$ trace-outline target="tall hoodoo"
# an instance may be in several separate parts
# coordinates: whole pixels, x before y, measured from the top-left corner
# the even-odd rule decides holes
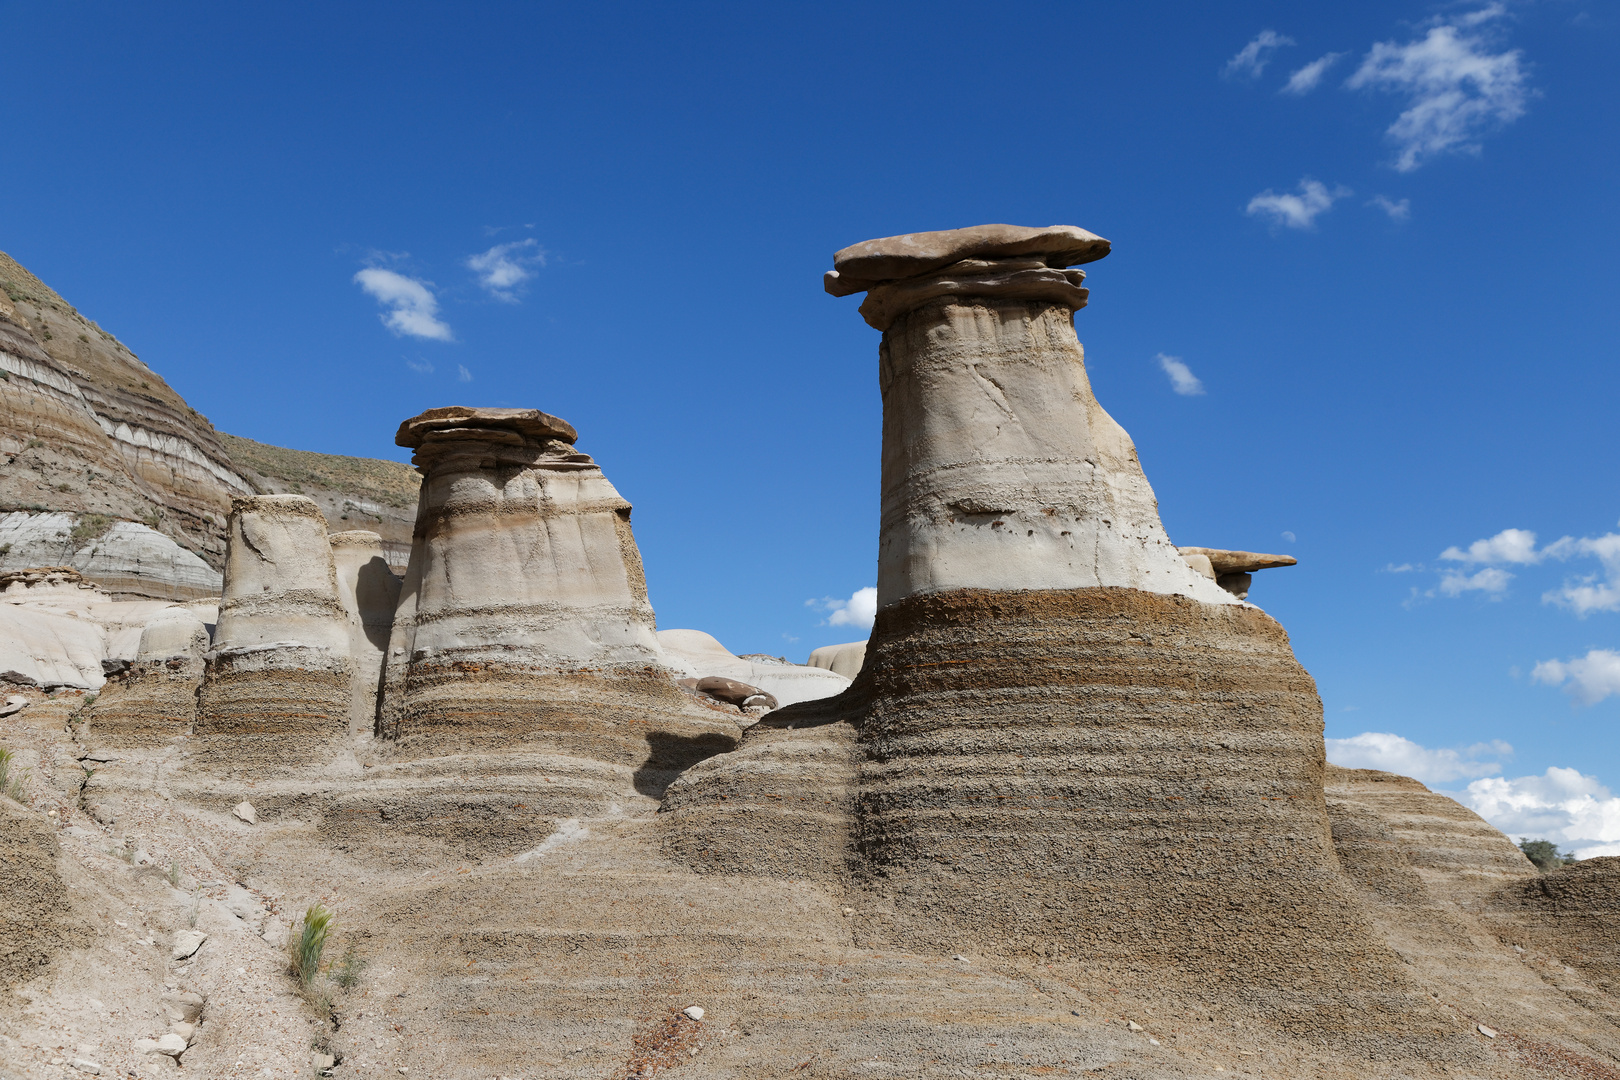
[[[396,442],[415,449],[414,462],[424,477],[411,559],[390,643],[382,725],[408,756],[516,744],[573,757],[663,770],[733,744],[737,728],[680,719],[683,699],[663,666],[628,504],[591,458],[575,449],[576,430],[566,422],[536,410],[450,407],[430,410],[401,424]],[[711,747],[705,733],[725,735]]]
[[[351,674],[349,620],[339,599],[335,567],[323,516],[314,500],[299,495],[266,495],[234,499],[228,526],[223,598],[198,702],[197,731],[205,748],[223,760],[248,762],[261,755],[268,762],[295,764],[299,758],[318,758],[348,731]]]
[[[1084,230],[1065,226],[1038,229],[995,225],[866,241],[837,253],[825,287],[836,296],[868,288],[861,312],[883,334],[879,374],[884,410],[878,604],[953,588],[1040,589],[1118,586],[1193,597],[1208,603],[1231,603],[1235,598],[1189,567],[1166,536],[1129,435],[1098,405],[1090,386],[1070,315],[1085,305],[1084,272],[1063,267],[1105,257],[1110,243]]]
[[[859,771],[853,804],[857,874],[895,904],[891,934],[916,943],[942,940],[940,927],[1017,951],[1173,966],[1198,978],[1240,976],[1259,992],[1381,994],[1392,976],[1338,874],[1322,793],[1321,703],[1276,623],[1188,564],[1166,536],[1131,440],[1093,398],[1071,319],[1088,297],[1071,265],[1106,256],[1109,243],[1081,229],[992,226],[874,240],[840,251],[825,286],[836,296],[867,289],[862,315],[884,334],[879,354],[884,413],[878,618],[856,686]],[[1308,997],[1286,1007],[1309,1012],[1317,1001]]]
[[[382,536],[369,530],[347,530],[330,535],[339,599],[349,623],[349,653],[352,661],[349,729],[351,734],[370,734],[374,727],[384,659],[402,583],[388,567]]]

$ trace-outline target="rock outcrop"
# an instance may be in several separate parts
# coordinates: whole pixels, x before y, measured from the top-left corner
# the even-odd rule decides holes
[[[657,637],[666,664],[673,670],[690,679],[722,678],[754,686],[769,693],[780,706],[834,696],[842,692],[850,683],[846,676],[812,665],[795,665],[778,658],[760,656],[742,657],[733,654],[713,636],[701,631],[686,629],[658,630]]]
[[[385,658],[402,581],[390,569],[381,535],[361,529],[332,533],[329,538],[333,555],[339,599],[347,618],[349,629],[349,654],[352,666],[349,729],[351,734],[369,734],[374,731]]]
[[[223,599],[200,694],[196,731],[215,762],[290,766],[315,762],[348,733],[351,702],[350,622],[339,597],[335,566],[323,517],[313,500],[295,494],[244,497],[234,501],[229,525]]]
[[[851,642],[819,647],[811,652],[807,661],[809,666],[827,669],[852,681],[858,674],[864,663],[867,641],[863,640],[858,642]]]
[[[696,761],[736,745],[737,724],[696,704],[678,689],[664,664],[626,503],[590,457],[576,450],[573,427],[538,410],[449,408],[433,409],[402,424],[396,441],[415,450],[414,459],[424,478],[411,558],[390,640],[381,721],[397,760],[417,760],[459,753],[519,753],[567,760],[547,768],[574,772],[604,805],[612,793],[661,792],[669,780]]]

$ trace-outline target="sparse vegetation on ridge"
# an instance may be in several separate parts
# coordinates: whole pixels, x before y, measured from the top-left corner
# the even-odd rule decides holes
[[[414,508],[418,496],[420,477],[411,466],[390,460],[331,455],[272,446],[221,432],[219,436],[228,454],[238,466],[283,483],[297,491],[304,485],[331,490],[396,508]]]

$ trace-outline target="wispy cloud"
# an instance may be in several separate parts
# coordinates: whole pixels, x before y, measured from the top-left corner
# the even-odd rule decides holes
[[[534,276],[533,267],[545,265],[546,253],[534,238],[494,246],[481,253],[469,256],[465,260],[465,265],[476,273],[479,285],[493,296],[505,302],[517,303],[517,288]]]
[[[1374,196],[1366,205],[1376,207],[1384,211],[1392,221],[1407,221],[1410,217],[1410,200],[1403,198],[1398,201],[1392,200],[1380,193]]]
[[[1319,86],[1326,72],[1347,54],[1340,52],[1330,52],[1291,73],[1290,77],[1279,92],[1297,96],[1308,94]]]
[[[1580,704],[1593,705],[1612,695],[1620,695],[1620,653],[1605,649],[1592,649],[1584,656],[1565,661],[1549,660],[1537,663],[1531,673],[1531,680],[1552,686],[1562,686],[1566,692]]]
[[[1494,775],[1502,770],[1501,761],[1489,759],[1511,756],[1514,751],[1511,745],[1500,740],[1478,743],[1463,749],[1431,749],[1393,733],[1365,732],[1350,738],[1325,740],[1327,760],[1340,767],[1374,769],[1409,776],[1428,784]]]
[[[450,326],[438,317],[438,302],[432,290],[432,283],[409,277],[388,269],[369,267],[356,273],[353,280],[386,309],[380,316],[385,326],[398,335],[445,341],[454,340]]]
[[[1524,114],[1530,93],[1519,50],[1495,51],[1481,28],[1506,14],[1503,4],[1492,4],[1484,8],[1432,24],[1423,38],[1405,43],[1385,42],[1375,44],[1345,84],[1347,88],[1380,90],[1405,98],[1408,105],[1386,132],[1398,148],[1394,168],[1403,172],[1414,170],[1432,156],[1449,152],[1480,153],[1480,138],[1491,129],[1510,123]]]
[[[457,379],[461,382],[471,382],[473,379],[473,375],[465,365],[457,364]]]
[[[1564,537],[1546,547],[1545,554],[1562,560],[1577,556],[1592,556],[1599,559],[1604,569],[1606,580],[1594,574],[1566,580],[1560,588],[1544,594],[1543,600],[1569,609],[1582,618],[1593,612],[1620,611],[1620,534],[1610,533],[1596,538],[1580,538]]]
[[[406,359],[405,364],[410,370],[419,374],[432,374],[435,370],[434,365],[424,360],[416,360]]]
[[[1510,527],[1489,538],[1474,541],[1466,550],[1452,545],[1441,553],[1439,558],[1471,564],[1488,563],[1510,563],[1529,564],[1539,562],[1543,554],[1536,551],[1536,533]]]
[[[1269,189],[1252,198],[1246,208],[1247,215],[1267,218],[1272,225],[1304,230],[1312,229],[1318,216],[1330,209],[1335,201],[1354,193],[1341,185],[1330,189],[1320,182],[1307,177],[1300,182],[1297,193],[1278,193]]]
[[[877,590],[874,586],[857,589],[848,600],[841,600],[831,597],[806,601],[806,606],[827,613],[826,625],[835,626],[849,626],[869,631],[873,626],[877,609]]]
[[[1293,39],[1267,29],[1262,31],[1227,62],[1222,71],[1223,77],[1253,79],[1259,77],[1269,62],[1274,52],[1279,48],[1296,44]]]
[[[1195,376],[1181,358],[1158,353],[1157,361],[1162,370],[1168,375],[1173,390],[1176,394],[1186,396],[1197,396],[1205,394],[1205,389],[1200,379]]]
[[[1472,574],[1452,570],[1444,571],[1438,587],[1439,594],[1450,597],[1456,597],[1468,592],[1481,592],[1491,599],[1500,599],[1513,579],[1514,574],[1496,567],[1486,567]]]

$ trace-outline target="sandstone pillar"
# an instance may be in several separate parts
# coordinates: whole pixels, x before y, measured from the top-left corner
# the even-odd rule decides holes
[[[1107,255],[1109,243],[1078,228],[983,227],[870,241],[838,252],[826,288],[837,296],[868,289],[861,312],[884,336],[879,352],[884,415],[878,618],[852,697],[859,736],[854,845],[858,878],[893,902],[894,918],[873,932],[924,946],[959,935],[1013,951],[1176,968],[1200,978],[1243,979],[1262,993],[1310,992],[1285,1007],[1310,1013],[1322,988],[1372,995],[1388,988],[1389,956],[1374,943],[1339,874],[1322,793],[1321,703],[1279,625],[1190,567],[1166,536],[1130,439],[1093,398],[1071,317],[1087,298],[1071,265]]]
[[[298,495],[265,495],[234,499],[228,525],[223,599],[199,699],[197,732],[208,752],[225,762],[264,765],[293,764],[318,759],[348,732],[351,674],[349,620],[339,599],[335,568],[324,520],[314,500]]]
[[[402,584],[387,565],[379,533],[363,530],[337,532],[330,536],[339,601],[346,614],[349,631],[349,654],[352,661],[349,722],[349,734],[370,734],[374,728],[386,650]]]
[[[396,441],[415,450],[413,461],[424,476],[413,550],[389,649],[382,727],[407,757],[512,747],[635,768],[642,788],[666,782],[650,780],[734,744],[737,729],[727,721],[696,717],[663,665],[627,503],[591,458],[575,449],[576,431],[566,422],[535,410],[454,408],[433,409],[402,424]]]

